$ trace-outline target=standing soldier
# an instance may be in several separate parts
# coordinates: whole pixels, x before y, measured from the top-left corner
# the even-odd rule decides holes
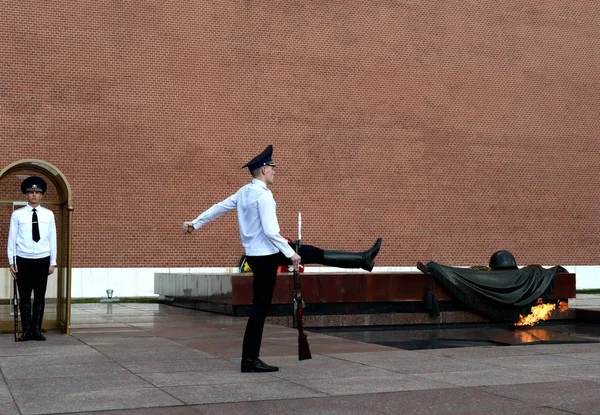
[[[23,341],[34,340],[46,340],[41,332],[45,303],[45,294],[49,275],[53,274],[56,266],[57,248],[55,219],[52,211],[41,206],[40,203],[47,188],[46,182],[41,178],[36,176],[30,176],[21,183],[21,191],[26,195],[28,203],[25,207],[14,211],[11,217],[7,249],[11,274],[17,279],[20,309],[23,333],[19,340]],[[31,304],[31,294],[33,290],[34,296],[33,308]]]
[[[265,320],[271,305],[278,267],[282,265],[293,265],[297,271],[300,262],[307,264],[320,264],[345,268],[361,268],[371,272],[374,265],[374,259],[378,252],[381,244],[381,238],[368,250],[364,252],[327,251],[310,245],[302,245],[298,254],[294,250],[294,245],[281,236],[276,211],[276,205],[272,192],[267,188],[274,184],[276,164],[272,160],[273,147],[269,145],[262,153],[242,167],[248,168],[253,178],[251,182],[226,199],[214,205],[192,221],[183,223],[183,231],[189,234],[228,212],[237,209],[240,235],[248,263],[253,272],[253,288],[254,298],[243,341],[241,372],[268,372],[277,371],[278,367],[267,365],[259,359],[259,354]]]

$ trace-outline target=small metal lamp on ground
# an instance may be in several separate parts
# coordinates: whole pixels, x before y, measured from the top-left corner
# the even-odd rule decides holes
[[[108,289],[106,290],[107,296],[107,297],[100,300],[101,303],[112,303],[119,302],[121,301],[117,298],[113,298],[114,289]]]

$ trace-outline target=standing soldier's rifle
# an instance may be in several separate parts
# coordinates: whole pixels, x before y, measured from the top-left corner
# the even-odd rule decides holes
[[[294,268],[293,273],[294,278],[293,299],[294,312],[293,317],[293,327],[298,329],[299,336],[298,339],[298,354],[299,360],[304,360],[312,358],[307,339],[307,335],[303,332],[303,309],[305,305],[301,295],[300,274],[298,269]],[[298,220],[298,239],[296,243],[296,253],[299,253],[301,238],[301,213],[299,213]]]
[[[12,275],[13,279],[13,304],[14,326],[14,339],[17,343],[19,338],[18,331],[18,327],[19,307],[17,294],[18,288],[16,275]],[[16,258],[14,258],[13,262],[16,267]]]

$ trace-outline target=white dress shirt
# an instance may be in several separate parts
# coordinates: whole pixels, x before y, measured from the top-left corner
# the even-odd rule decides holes
[[[33,209],[29,204],[24,207],[16,210],[12,214],[10,224],[7,251],[9,260],[9,264],[13,265],[15,256],[31,259],[38,259],[50,256],[50,265],[55,267],[57,252],[57,240],[54,213],[50,210],[39,205],[36,208],[40,238],[37,243],[33,241],[32,234],[32,225]]]
[[[276,203],[271,192],[262,180],[254,179],[250,183],[239,189],[236,193],[224,200],[214,205],[192,221],[194,228],[198,229],[228,212],[237,209],[241,240],[247,256],[263,256],[275,254],[280,251],[289,259],[295,252],[289,245],[286,239],[281,236],[276,213]]]

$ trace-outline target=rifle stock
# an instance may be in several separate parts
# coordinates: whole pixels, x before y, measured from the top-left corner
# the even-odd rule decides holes
[[[306,335],[303,330],[303,312],[304,304],[301,293],[300,274],[298,270],[294,269],[293,273],[294,279],[293,299],[294,303],[293,327],[298,329],[298,354],[299,360],[304,360],[311,359],[312,357]],[[300,240],[296,241],[296,252],[299,252]]]

